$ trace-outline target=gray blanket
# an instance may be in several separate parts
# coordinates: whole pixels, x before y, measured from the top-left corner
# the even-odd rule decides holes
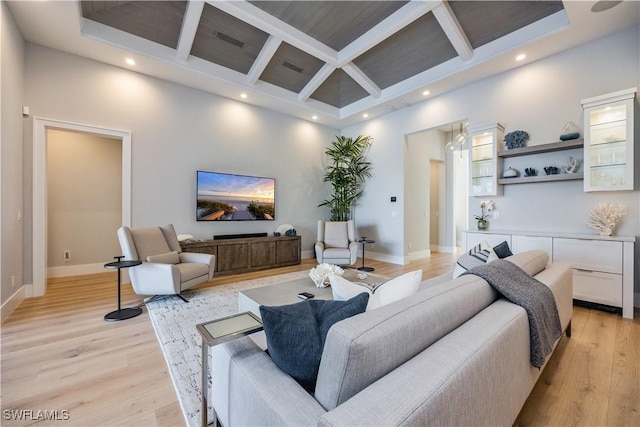
[[[545,285],[529,275],[519,267],[506,260],[498,260],[470,269],[466,274],[474,274],[485,280],[509,301],[522,307],[526,310],[529,321],[530,335],[530,356],[532,365],[539,368],[544,364],[547,355],[550,354],[557,339],[562,335],[562,331],[556,304],[552,291]]]

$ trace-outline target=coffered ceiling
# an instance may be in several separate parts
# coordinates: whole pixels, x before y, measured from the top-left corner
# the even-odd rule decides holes
[[[123,67],[125,56],[137,61],[134,70],[234,98],[265,107],[336,126],[344,126],[362,119],[362,114],[381,114],[424,100],[426,90],[432,96],[519,65],[513,59],[516,53],[531,49],[530,60],[535,60],[555,52],[637,23],[639,10],[637,2],[626,2],[607,11],[595,13],[589,11],[594,2],[527,1],[207,1],[104,1],[8,2],[27,40]],[[574,28],[594,23],[602,23],[598,30]],[[65,27],[49,21],[67,22]]]

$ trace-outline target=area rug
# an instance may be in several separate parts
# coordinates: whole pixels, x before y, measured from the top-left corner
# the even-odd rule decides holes
[[[200,388],[201,368],[201,337],[196,328],[197,324],[237,313],[237,295],[239,291],[299,279],[309,275],[307,270],[257,279],[187,291],[182,294],[190,301],[186,303],[177,297],[169,297],[147,303],[149,315],[165,357],[169,370],[187,425],[192,426],[200,426],[201,394]],[[211,419],[212,413],[210,408],[209,419]]]

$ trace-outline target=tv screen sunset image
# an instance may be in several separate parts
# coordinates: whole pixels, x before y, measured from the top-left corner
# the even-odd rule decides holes
[[[269,178],[211,172],[197,171],[197,221],[252,220],[275,220],[275,179]]]

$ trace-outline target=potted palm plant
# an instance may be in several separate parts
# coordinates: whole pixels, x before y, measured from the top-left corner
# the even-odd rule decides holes
[[[332,189],[331,198],[323,201],[319,206],[329,206],[331,210],[331,221],[345,221],[351,219],[351,210],[356,201],[363,193],[362,186],[366,178],[371,177],[371,163],[365,160],[365,152],[372,142],[372,137],[360,135],[355,138],[341,136],[337,136],[325,153],[329,158],[331,163],[325,168],[324,182],[330,182]]]

